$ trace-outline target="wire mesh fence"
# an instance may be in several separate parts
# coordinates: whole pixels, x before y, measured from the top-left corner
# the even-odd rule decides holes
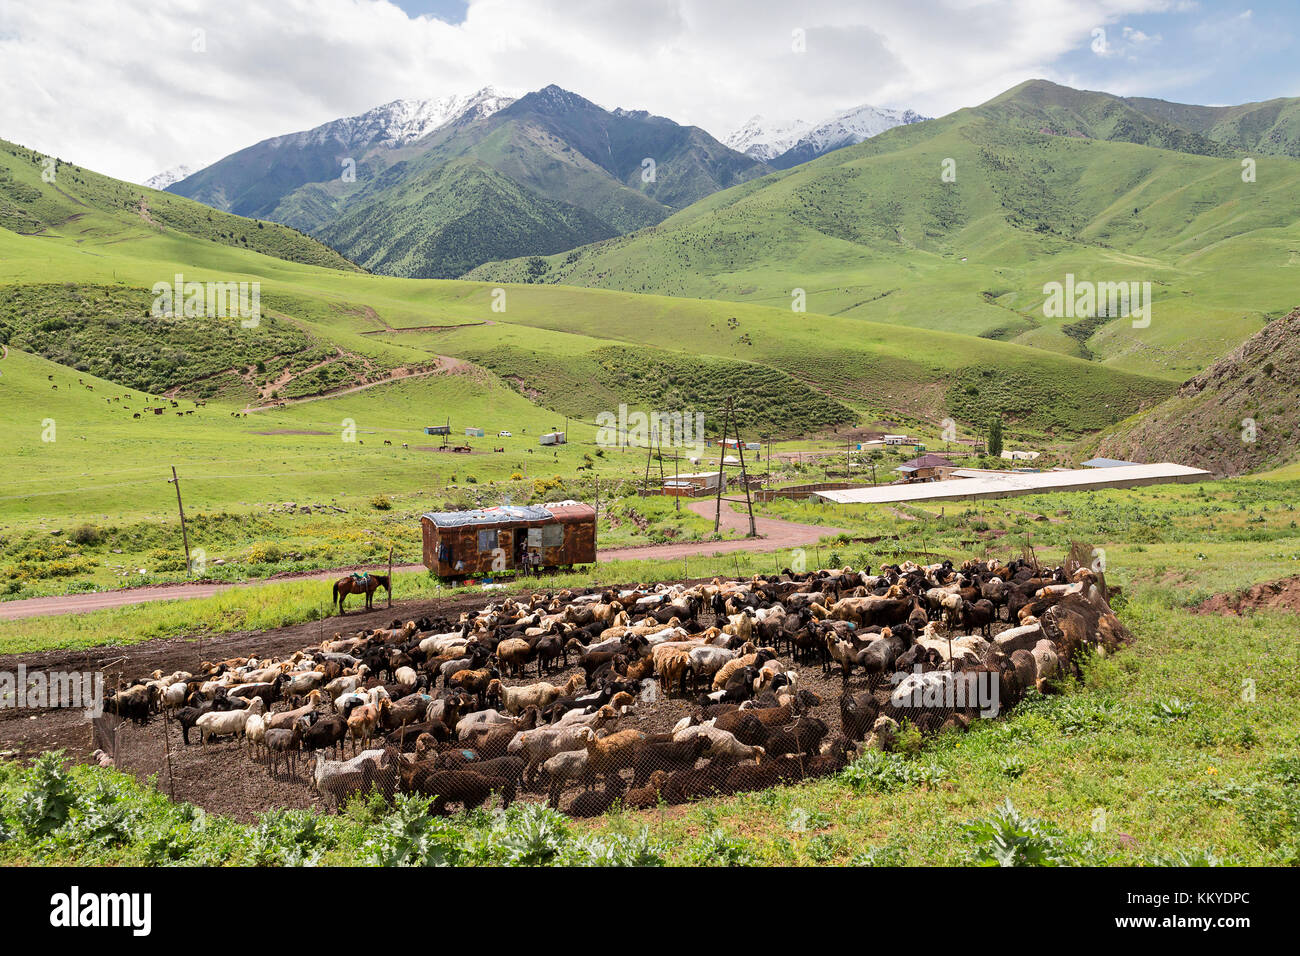
[[[188,705],[139,726],[107,715],[94,724],[95,743],[118,767],[156,780],[167,793],[221,810],[313,805],[333,810],[360,796],[414,793],[429,798],[436,813],[523,801],[542,802],[574,816],[593,816],[617,807],[637,809],[750,792],[835,774],[867,751],[902,748],[929,734],[964,730],[976,719],[995,717],[1101,634],[1125,635],[1106,604],[1083,591],[1053,606],[1039,589],[1043,582],[1069,580],[1064,568],[1045,570],[1027,553],[1020,565],[1038,596],[1027,608],[1043,618],[1037,629],[1021,625],[1012,596],[1002,595],[990,620],[969,614],[981,600],[974,571],[961,605],[944,606],[958,586],[928,594],[932,577],[954,580],[952,569],[892,569],[888,580],[840,571],[580,594],[544,592],[518,600],[503,599],[454,620],[395,622],[393,627],[329,640],[279,660],[232,660],[201,676],[186,675]],[[998,644],[1000,633],[1017,624],[1017,644]],[[1070,566],[1082,574],[1086,549],[1072,551]],[[1059,662],[1040,645],[1043,639],[1062,652]]]

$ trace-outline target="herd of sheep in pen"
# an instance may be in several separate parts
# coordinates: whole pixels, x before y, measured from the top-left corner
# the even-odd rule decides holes
[[[904,721],[925,733],[965,728],[979,716],[991,716],[984,702],[943,695],[960,679],[980,677],[1003,709],[1075,669],[1084,647],[1106,653],[1128,639],[1093,571],[1073,564],[1049,570],[1017,561],[887,565],[872,573],[842,569],[580,594],[567,591],[497,601],[452,621],[423,619],[334,638],[286,657],[238,658],[200,665],[199,672],[156,673],[111,695],[105,710],[144,724],[160,712],[179,723],[185,742],[205,748],[220,738],[242,738],[254,759],[303,778],[335,807],[359,792],[416,793],[432,798],[431,812],[482,806],[495,793],[504,805],[528,792],[575,816],[600,814],[616,802],[633,809],[758,789],[835,773],[866,748],[890,749]],[[835,722],[827,687],[839,690],[837,732],[813,711]],[[667,719],[650,720],[666,696],[677,706]],[[212,757],[230,759],[224,746]]]

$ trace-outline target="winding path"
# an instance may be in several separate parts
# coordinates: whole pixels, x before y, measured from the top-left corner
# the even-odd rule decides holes
[[[152,585],[101,592],[25,599],[0,603],[0,620],[79,613],[162,600],[205,598],[231,588],[252,587],[278,580],[332,580],[358,568],[347,567],[295,574],[241,583],[183,583]],[[634,560],[655,560],[738,552],[765,552],[813,544],[822,537],[842,533],[839,528],[803,524],[756,516],[755,520],[760,537],[658,545],[602,550],[597,557],[600,563]],[[728,498],[729,506],[722,509],[722,527],[744,534],[748,526],[747,514]],[[692,502],[686,507],[702,517],[712,518],[716,504],[712,499]],[[424,571],[423,564],[394,565],[394,572]]]

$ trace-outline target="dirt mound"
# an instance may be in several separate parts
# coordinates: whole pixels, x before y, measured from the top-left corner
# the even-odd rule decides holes
[[[1195,608],[1197,613],[1232,614],[1240,615],[1248,611],[1266,609],[1277,610],[1300,611],[1300,575],[1276,581],[1255,585],[1245,591],[1217,595],[1206,600]]]

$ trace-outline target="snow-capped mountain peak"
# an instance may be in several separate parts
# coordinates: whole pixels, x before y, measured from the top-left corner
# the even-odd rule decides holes
[[[147,187],[162,191],[174,183],[184,179],[203,168],[203,166],[193,166],[185,164],[180,164],[148,178],[141,184]]]
[[[316,128],[305,134],[311,142],[333,139],[357,146],[379,145],[397,147],[413,142],[464,116],[487,117],[515,101],[490,86],[471,94],[456,94],[435,98],[394,100],[355,116],[341,118]]]
[[[860,142],[896,126],[919,122],[925,119],[914,111],[881,108],[869,105],[862,105],[838,114],[818,125],[801,138],[801,142],[809,143],[821,152]]]
[[[839,113],[819,123],[811,123],[801,120],[769,120],[759,116],[753,117],[724,140],[725,145],[761,161],[774,163],[782,168],[809,160],[832,150],[857,143],[897,126],[921,121],[926,118],[911,110],[886,109],[869,105],[862,105]]]
[[[781,120],[771,121],[760,115],[755,115],[723,140],[724,145],[761,161],[767,161],[783,153],[794,145],[814,125],[802,120]]]

